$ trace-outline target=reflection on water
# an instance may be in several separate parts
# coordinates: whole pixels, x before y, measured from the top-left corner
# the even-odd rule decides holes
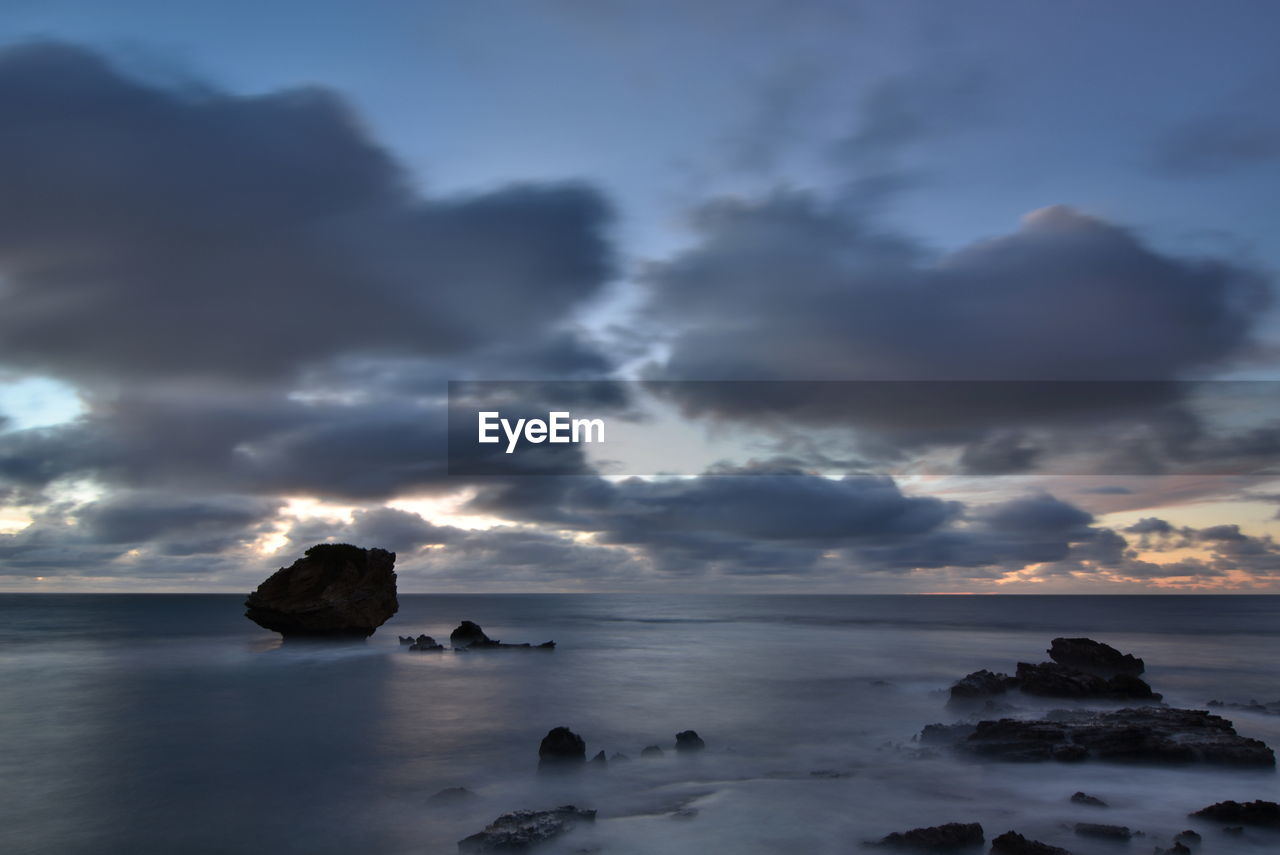
[[[398,616],[365,644],[285,645],[241,617],[240,597],[0,596],[0,850],[27,853],[453,853],[455,841],[511,809],[573,803],[600,809],[600,822],[566,840],[564,852],[597,842],[609,853],[847,853],[861,840],[921,824],[977,820],[993,835],[1012,827],[1083,854],[1128,850],[1075,837],[1065,825],[1079,821],[1119,822],[1150,833],[1131,850],[1144,852],[1190,824],[1186,812],[1222,798],[1280,798],[1274,773],[1075,765],[985,765],[921,749],[911,738],[924,724],[947,719],[944,689],[958,676],[984,666],[1009,671],[1019,659],[1039,661],[1054,634],[1089,634],[1147,658],[1149,681],[1174,704],[1202,707],[1209,698],[1280,700],[1280,598],[643,597],[603,596],[404,597]],[[589,754],[622,752],[633,758],[599,773],[550,778],[534,774],[539,738],[558,724],[584,735]],[[558,640],[555,653],[513,650],[466,654],[408,652],[397,643],[396,633],[444,636],[464,617],[506,641]],[[692,727],[711,747],[703,756],[640,760],[640,750]],[[1259,831],[1231,840],[1204,826],[1206,852],[1273,852],[1278,840]],[[1240,730],[1280,746],[1280,717],[1232,712]],[[461,805],[434,808],[428,797],[449,786],[466,786],[479,796]],[[1066,800],[1077,789],[1097,794],[1113,805],[1104,816]]]

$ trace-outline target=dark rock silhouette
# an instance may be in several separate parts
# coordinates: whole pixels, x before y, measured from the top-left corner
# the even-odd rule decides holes
[[[1199,844],[1202,839],[1201,835],[1196,831],[1188,829],[1178,833],[1173,838],[1175,842],[1180,842],[1188,844]]]
[[[640,756],[643,758],[654,758],[663,757],[664,753],[661,747],[656,745],[650,745],[643,749]]]
[[[1153,855],[1192,855],[1192,851],[1183,841],[1175,841],[1173,845],[1167,848],[1155,847]]]
[[[967,675],[951,686],[950,693],[951,700],[969,700],[987,698],[1005,693],[1009,689],[1015,687],[1018,681],[1006,674],[993,672],[983,669]]]
[[[305,551],[305,555],[286,568],[278,569],[246,599],[246,616],[264,628],[280,633],[287,638],[366,638],[398,611],[394,553],[379,549],[365,549],[347,544],[319,544]]]
[[[990,852],[994,855],[1072,855],[1069,851],[1065,849],[1029,839],[1018,833],[1011,830],[993,839]]]
[[[561,769],[578,767],[585,763],[585,742],[583,738],[566,727],[555,727],[544,737],[539,746],[539,769]]]
[[[511,644],[504,644],[498,640],[489,638],[483,631],[480,626],[470,621],[465,620],[450,634],[450,642],[454,649],[459,651],[470,650],[495,649],[532,649],[551,650],[555,649],[555,641],[550,641],[535,645],[529,643]]]
[[[982,827],[979,823],[949,823],[939,826],[918,828],[903,832],[894,832],[881,839],[878,844],[886,847],[932,851],[945,851],[962,849],[982,845],[985,839]]]
[[[431,637],[424,634],[420,635],[410,646],[408,650],[415,651],[439,652],[445,649],[443,645],[439,644]]]
[[[1062,665],[1107,676],[1114,674],[1142,674],[1145,667],[1143,660],[1130,654],[1124,654],[1109,645],[1086,638],[1054,638],[1048,651],[1051,659]]]
[[[1208,806],[1189,815],[1193,817],[1229,823],[1245,825],[1254,825],[1275,828],[1280,828],[1280,805],[1275,802],[1259,800],[1244,803],[1228,800]]]
[[[1090,823],[1075,823],[1074,828],[1075,833],[1081,836],[1114,840],[1129,840],[1136,834],[1127,827],[1117,825]]]
[[[688,730],[676,734],[676,738],[675,750],[678,752],[698,752],[703,750],[707,747],[704,741],[694,730]]]
[[[1045,718],[1033,720],[1004,719],[981,721],[974,725],[930,725],[921,733],[921,742],[950,742],[962,751],[986,758],[1010,761],[1075,761],[1093,759],[1124,762],[1163,763],[1200,763],[1247,767],[1274,767],[1274,753],[1265,743],[1238,735],[1229,721],[1204,711],[1152,707],[1099,712],[1083,711],[1056,711]]]
[[[398,636],[399,643],[402,645],[411,645],[415,643],[415,639],[410,636]]]
[[[576,808],[570,804],[549,810],[522,810],[502,815],[480,832],[469,836],[458,842],[458,851],[464,855],[479,853],[524,851],[561,835],[580,823],[594,822],[596,811]]]
[[[589,762],[591,765],[599,767],[604,767],[608,765],[608,760],[604,751],[600,750],[592,758]]]
[[[1074,803],[1099,807],[1108,807],[1107,803],[1101,799],[1083,792],[1078,791],[1070,797],[1070,801]]]
[[[1140,678],[1127,674],[1117,674],[1109,678],[1068,667],[1057,663],[1043,663],[1036,665],[1018,662],[1016,676],[1017,687],[1027,694],[1048,697],[1089,699],[1144,699],[1159,700],[1162,696],[1153,692],[1148,684]]]

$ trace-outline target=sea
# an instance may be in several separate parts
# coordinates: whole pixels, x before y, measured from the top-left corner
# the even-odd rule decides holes
[[[854,853],[890,832],[949,822],[981,822],[988,839],[1011,829],[1078,854],[1150,853],[1186,827],[1202,833],[1205,854],[1280,852],[1280,831],[1250,828],[1236,837],[1187,813],[1220,800],[1280,799],[1275,771],[1082,763],[1015,764],[969,760],[915,739],[924,725],[962,717],[947,708],[947,689],[958,677],[981,668],[1012,672],[1018,661],[1040,662],[1055,636],[1089,636],[1146,659],[1146,680],[1172,705],[1203,709],[1209,701],[1280,701],[1280,596],[931,596],[401,595],[399,613],[364,643],[287,644],[243,617],[242,595],[0,595],[0,852],[12,855],[428,855],[457,852],[457,842],[509,811],[570,805],[597,810],[597,818],[535,851],[635,855]],[[396,637],[424,633],[443,641],[463,618],[505,642],[557,642],[555,651],[409,652]],[[558,725],[582,735],[588,754],[627,755],[574,774],[538,774],[538,745]],[[1280,716],[1222,708],[1240,732],[1280,747]],[[1076,835],[1079,821],[1123,825],[1143,834],[1125,844]],[[707,742],[704,753],[672,752],[676,732],[693,729]],[[1011,696],[1020,716],[1070,704]],[[1102,798],[1106,809],[1070,802],[1077,790]],[[433,795],[462,786],[474,795],[451,801]],[[664,748],[663,757],[641,758],[649,744]]]

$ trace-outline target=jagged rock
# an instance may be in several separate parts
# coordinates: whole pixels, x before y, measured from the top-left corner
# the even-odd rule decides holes
[[[1075,823],[1074,828],[1075,833],[1081,836],[1117,840],[1128,840],[1135,835],[1127,826],[1091,823]]]
[[[445,650],[444,646],[436,642],[432,637],[425,635],[421,635],[407,648],[411,651],[420,651],[439,652]]]
[[[646,758],[663,757],[664,753],[660,746],[655,745],[651,745],[644,748],[641,752],[641,757]]]
[[[982,827],[979,823],[948,823],[940,826],[918,828],[903,832],[894,832],[881,839],[877,844],[886,847],[935,851],[956,850],[983,844],[985,839]]]
[[[994,855],[1072,855],[1068,850],[1026,838],[1022,835],[1013,831],[1009,831],[993,839],[990,852]]]
[[[578,767],[586,762],[585,749],[585,742],[583,738],[566,727],[556,727],[548,732],[541,742],[539,749],[539,769]]]
[[[246,617],[267,629],[280,633],[287,638],[363,638],[368,636],[398,611],[394,553],[379,549],[365,549],[347,544],[320,544],[307,549],[304,556],[288,567],[279,569],[260,585],[246,600]]]
[[[1275,802],[1259,800],[1244,803],[1228,800],[1206,807],[1189,815],[1193,817],[1237,824],[1280,828],[1280,805]]]
[[[706,747],[704,740],[693,730],[687,730],[676,734],[675,750],[682,753],[691,752],[698,752],[704,750]]]
[[[469,801],[479,797],[476,794],[464,787],[451,787],[440,790],[428,799],[429,803],[441,805],[451,805]]]
[[[606,767],[608,763],[607,757],[604,751],[600,750],[592,758],[589,762],[591,765],[601,767]]]
[[[511,644],[503,643],[496,639],[490,639],[483,631],[480,626],[470,621],[465,620],[450,634],[450,642],[454,649],[458,651],[488,649],[534,649],[553,650],[556,646],[554,640],[535,645],[529,643]]]
[[[523,851],[557,837],[583,822],[594,822],[596,811],[576,808],[572,804],[549,810],[522,810],[502,815],[480,832],[469,836],[458,843],[459,854],[480,853]]]
[[[1054,661],[1068,667],[1097,673],[1102,675],[1123,674],[1142,674],[1145,668],[1143,660],[1130,654],[1124,654],[1109,645],[1086,638],[1054,638],[1047,652]]]
[[[402,645],[411,645],[415,643],[415,639],[410,636],[398,636],[399,643]]]
[[[969,674],[954,683],[950,690],[950,699],[955,700],[970,700],[990,697],[1005,693],[1009,689],[1017,685],[1017,680],[1004,673],[995,673],[984,669]]]
[[[1127,674],[1119,674],[1106,678],[1056,663],[1017,663],[1016,683],[1023,693],[1047,697],[1093,699],[1140,699],[1159,700],[1162,696],[1153,692],[1148,684],[1140,678]]]
[[[1101,799],[1083,792],[1078,791],[1070,797],[1070,801],[1074,803],[1100,807],[1108,807],[1107,803]]]
[[[960,750],[982,757],[1009,761],[1078,760],[1093,759],[1128,762],[1195,763],[1273,768],[1275,761],[1273,750],[1260,741],[1238,735],[1230,722],[1204,711],[1146,707],[1111,711],[1055,711],[1045,718],[1032,720],[1005,719],[980,721],[974,727],[929,725],[921,735],[921,741],[941,742],[949,739]]]

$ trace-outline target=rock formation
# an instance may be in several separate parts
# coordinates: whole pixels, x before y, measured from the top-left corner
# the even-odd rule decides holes
[[[881,839],[877,844],[888,847],[936,852],[962,849],[983,844],[985,839],[982,827],[979,823],[948,823],[940,826],[918,828],[903,832],[894,832]]]
[[[450,643],[456,651],[491,649],[527,649],[554,650],[556,646],[554,640],[535,645],[529,643],[507,644],[488,637],[479,625],[465,619],[450,635]]]
[[[994,855],[1072,855],[1069,851],[1062,848],[1029,839],[1014,831],[1009,831],[993,839],[990,852]]]
[[[549,810],[522,810],[502,815],[480,832],[469,836],[458,843],[458,849],[461,854],[523,851],[552,839],[570,830],[579,823],[594,822],[596,811],[575,808],[572,804]]]
[[[395,554],[381,549],[364,549],[346,544],[319,544],[305,551],[305,555],[286,568],[278,569],[246,599],[246,616],[261,626],[290,638],[366,638],[397,612],[396,575],[394,571]]]
[[[586,762],[586,753],[585,742],[583,738],[566,727],[556,727],[547,733],[541,742],[539,748],[539,769],[543,770],[552,768],[559,769],[578,767]]]
[[[1143,660],[1130,654],[1124,654],[1109,645],[1086,638],[1054,638],[1047,652],[1054,661],[1065,666],[1106,676],[1116,674],[1142,674],[1145,667]]]
[[[1259,800],[1243,803],[1229,800],[1206,807],[1189,815],[1193,817],[1228,823],[1280,828],[1280,805],[1275,802]]]
[[[676,734],[676,739],[675,750],[678,752],[698,752],[704,750],[706,747],[704,740],[693,730],[688,730]]]

